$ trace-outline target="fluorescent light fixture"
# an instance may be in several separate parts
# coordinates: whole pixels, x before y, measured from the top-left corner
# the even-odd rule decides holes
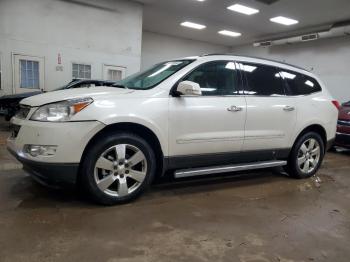
[[[239,69],[250,73],[256,70],[257,68],[256,66],[252,66],[243,64],[242,63],[238,63],[238,65]]]
[[[147,77],[150,77],[148,78],[153,77],[161,73],[166,70],[172,66],[171,64],[167,64],[165,65],[160,69],[149,76]]]
[[[230,31],[226,30],[222,30],[217,33],[227,36],[234,37],[238,37],[242,35],[241,33]]]
[[[195,0],[199,2],[204,2],[206,0]]]
[[[270,21],[273,22],[289,26],[292,25],[299,23],[299,21],[289,18],[281,16],[276,17],[272,18],[271,17]]]
[[[279,73],[283,78],[291,79],[292,80],[296,78],[296,76],[297,75],[286,72],[283,71]]]
[[[257,67],[255,66],[245,65],[244,64],[242,69],[247,72],[251,73],[257,69]]]
[[[201,87],[201,90],[204,91],[208,92],[212,92],[217,90],[217,88],[205,88]]]
[[[186,22],[181,23],[181,26],[187,27],[199,30],[201,30],[207,27],[204,25],[199,24],[191,22],[186,21]]]
[[[234,62],[228,62],[225,67],[226,69],[235,70],[236,70],[236,66]]]
[[[258,13],[260,12],[258,11],[260,10],[256,9],[246,6],[238,4],[234,4],[234,5],[227,7],[227,9],[240,13],[247,15],[252,15]]]
[[[304,83],[307,85],[311,87],[314,87],[314,83],[313,83],[309,80],[308,80]]]

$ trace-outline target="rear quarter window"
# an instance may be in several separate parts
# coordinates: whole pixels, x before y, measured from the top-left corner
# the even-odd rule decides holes
[[[291,95],[307,95],[318,92],[322,91],[322,89],[320,85],[317,80],[309,76],[291,71],[281,69],[280,74],[283,78],[287,84],[288,92]]]

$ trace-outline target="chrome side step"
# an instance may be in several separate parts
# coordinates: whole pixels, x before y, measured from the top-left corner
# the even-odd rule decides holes
[[[243,164],[229,165],[221,166],[205,167],[201,168],[183,169],[175,171],[175,175],[174,173],[175,178],[183,178],[188,177],[205,175],[231,172],[240,171],[250,170],[275,167],[287,165],[287,161],[273,160],[275,161],[270,161],[256,162]]]

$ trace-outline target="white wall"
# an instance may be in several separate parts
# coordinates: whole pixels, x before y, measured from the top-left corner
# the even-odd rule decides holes
[[[295,44],[289,45],[274,46],[266,48],[258,47],[254,47],[251,45],[232,48],[232,52],[236,54],[248,55],[279,60],[303,67],[310,70],[319,75],[333,96],[341,102],[350,101],[350,37],[344,37],[342,38],[324,39],[320,40]]]
[[[230,48],[225,46],[219,45],[215,45],[203,42],[180,38],[145,31],[143,32],[142,47],[142,57],[141,66],[143,69],[148,67],[156,63],[170,59],[179,58],[187,56],[191,56],[200,55],[208,53],[226,53],[230,51]]]
[[[127,67],[126,75],[136,72],[140,69],[142,32],[142,6],[131,1],[115,0],[81,0],[89,5],[82,5],[61,0],[0,0],[0,50],[1,68],[3,72],[2,89],[0,92],[9,94],[13,92],[12,73],[12,53],[45,57],[45,90],[51,90],[67,83],[72,79],[71,62],[80,62],[92,64],[92,78],[102,79],[102,68],[103,64],[122,66]],[[62,59],[63,72],[56,71],[57,59],[59,53]]]

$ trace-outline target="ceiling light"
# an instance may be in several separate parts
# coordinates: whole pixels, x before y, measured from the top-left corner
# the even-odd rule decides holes
[[[186,21],[186,22],[181,23],[181,26],[187,27],[195,29],[201,30],[207,27],[204,25],[194,23]]]
[[[281,16],[279,16],[277,17],[271,18],[270,21],[281,24],[289,26],[289,25],[293,25],[299,23],[299,21],[289,18]]]
[[[314,83],[313,83],[309,80],[308,80],[304,83],[307,85],[311,87],[314,87]]]
[[[227,9],[237,12],[247,15],[251,15],[255,14],[259,12],[259,10],[246,6],[238,4],[237,4],[227,7]]]
[[[234,37],[238,37],[242,35],[241,33],[230,31],[226,30],[222,30],[217,33],[227,36]]]
[[[236,70],[236,66],[234,62],[228,62],[225,67],[226,69],[235,70]]]

